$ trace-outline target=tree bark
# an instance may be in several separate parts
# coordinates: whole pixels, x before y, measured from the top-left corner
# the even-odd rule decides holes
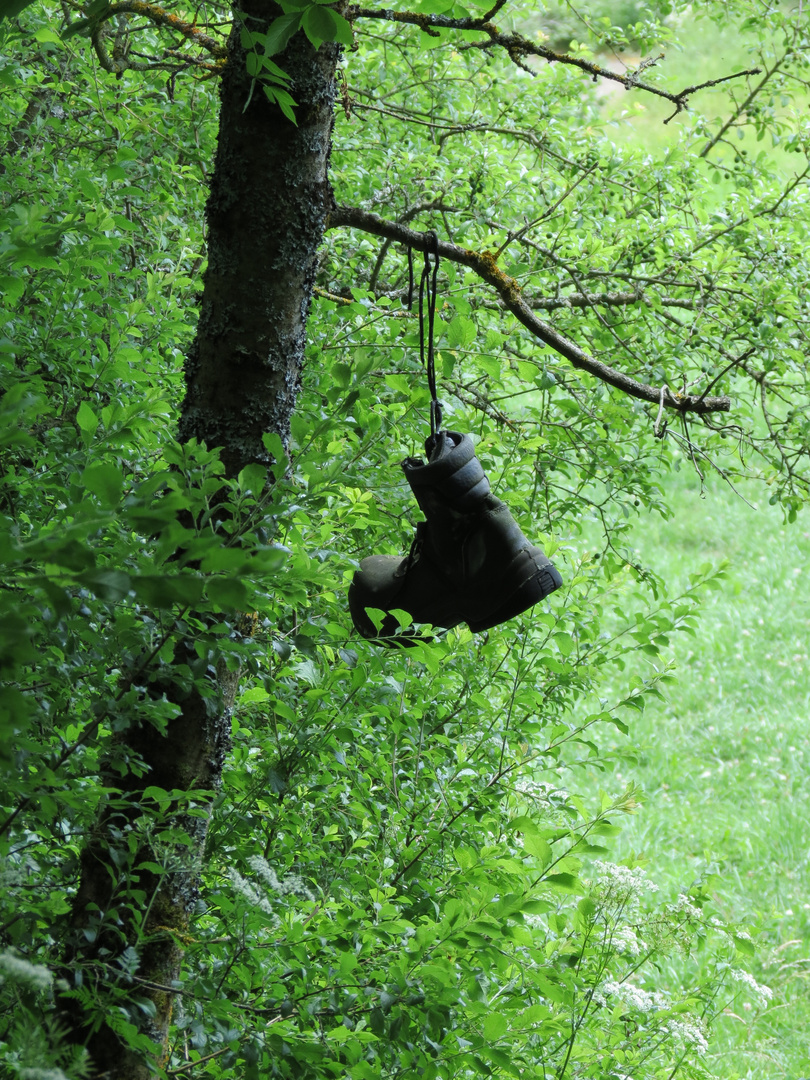
[[[246,463],[271,461],[261,439],[266,432],[278,432],[286,446],[304,358],[305,331],[320,245],[333,199],[328,176],[338,46],[325,44],[315,53],[302,32],[293,37],[284,55],[273,58],[292,78],[291,94],[297,103],[295,127],[255,84],[249,108],[244,108],[251,91],[237,23],[231,38],[231,55],[223,80],[219,139],[207,210],[209,258],[198,331],[186,365],[187,394],[180,419],[180,440],[195,437],[210,447],[222,446],[227,473],[234,476]],[[261,31],[279,10],[262,0],[246,0],[243,9],[248,29]]]
[[[281,10],[269,0],[245,0],[235,19],[222,83],[219,137],[207,209],[209,256],[197,334],[186,363],[187,392],[179,422],[180,440],[198,439],[209,447],[220,447],[229,477],[253,461],[273,465],[261,437],[275,431],[286,445],[303,366],[306,326],[319,248],[332,198],[328,177],[338,46],[325,44],[316,52],[301,32],[276,61],[291,77],[290,91],[297,104],[295,126],[249,77],[239,31],[243,22],[252,30],[264,31]],[[173,662],[194,676],[181,685],[156,683],[149,693],[169,698],[180,710],[163,735],[151,724],[133,725],[117,738],[112,757],[143,762],[146,771],[108,772],[104,786],[123,789],[123,798],[108,801],[81,856],[80,885],[72,909],[72,942],[64,966],[69,985],[78,990],[80,971],[86,988],[89,972],[105,990],[126,988],[128,998],[147,1002],[140,1029],[166,1054],[174,997],[171,985],[180,978],[185,933],[197,897],[209,817],[176,817],[155,823],[148,841],[134,841],[147,787],[217,792],[230,742],[230,716],[239,676],[225,672],[215,653],[200,660],[192,644],[178,637]],[[108,1015],[94,1031],[87,1028],[87,1003],[65,996],[61,1007],[74,1041],[87,1045],[97,1074],[111,1080],[148,1080],[156,1063],[133,1051]],[[161,838],[162,829],[179,825],[192,837],[190,848]],[[167,865],[167,873],[138,866],[143,862]]]

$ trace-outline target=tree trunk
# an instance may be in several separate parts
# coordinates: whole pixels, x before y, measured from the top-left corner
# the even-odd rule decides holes
[[[180,440],[196,438],[210,447],[220,447],[229,477],[251,462],[273,463],[261,437],[276,431],[286,445],[303,362],[306,326],[319,248],[332,199],[328,176],[338,46],[325,44],[316,52],[300,32],[276,61],[291,77],[297,127],[268,100],[259,82],[251,88],[237,16],[231,36],[229,57],[222,81],[219,138],[207,210],[209,257],[197,334],[186,365],[187,392],[179,423]],[[179,978],[187,924],[196,898],[209,817],[161,821],[161,827],[180,824],[192,838],[192,847],[162,842],[159,834],[132,844],[146,787],[156,786],[165,790],[218,789],[230,740],[230,716],[239,677],[219,670],[215,654],[201,661],[190,643],[177,639],[174,661],[197,672],[192,690],[162,683],[156,689],[180,708],[163,736],[151,725],[132,726],[118,738],[114,756],[144,761],[146,772],[105,775],[105,786],[123,788],[124,798],[107,803],[81,857],[80,884],[72,909],[73,940],[66,962],[67,980],[78,988],[76,972],[91,973],[107,989],[125,987],[143,1031],[165,1053],[173,1005],[172,983]],[[74,1041],[87,1045],[98,1074],[113,1080],[148,1080],[155,1065],[133,1050],[109,1012],[96,1031],[86,1030],[87,1004],[66,997],[61,1004]],[[281,10],[268,0],[246,0],[241,12],[249,29],[264,31]],[[161,875],[138,865],[163,862],[170,869]],[[131,913],[140,903],[145,919],[141,927]]]
[[[231,37],[231,56],[223,80],[219,139],[207,210],[209,259],[197,337],[189,356],[186,371],[187,392],[180,421],[180,439],[195,437],[209,446],[221,446],[228,475],[234,475],[248,462],[270,463],[261,436],[277,431],[286,445],[304,357],[306,323],[326,216],[333,203],[328,177],[338,47],[326,43],[315,53],[302,33],[295,36],[282,56],[274,58],[293,79],[291,92],[297,103],[295,127],[266,97],[259,82],[254,86],[250,107],[244,109],[251,91],[237,25]],[[243,8],[249,30],[262,30],[277,10],[259,0],[248,0]]]

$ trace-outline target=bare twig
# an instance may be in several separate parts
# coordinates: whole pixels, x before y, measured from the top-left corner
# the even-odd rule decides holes
[[[763,77],[735,111],[731,114],[715,135],[709,140],[700,152],[700,157],[706,157],[711,151],[723,138],[726,133],[738,120],[772,77],[791,54],[794,51],[790,47],[776,62],[772,68],[766,69]]]
[[[724,83],[733,79],[759,74],[761,73],[761,68],[754,68],[752,69],[747,69],[688,87],[681,91],[672,99],[676,105],[676,111],[663,121],[665,125],[686,106],[686,99],[697,91]]]

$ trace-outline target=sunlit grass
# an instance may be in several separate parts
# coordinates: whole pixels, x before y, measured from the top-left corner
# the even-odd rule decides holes
[[[685,470],[667,479],[676,516],[667,523],[656,517],[638,522],[633,541],[644,561],[674,585],[683,584],[703,563],[728,560],[728,575],[719,590],[707,596],[696,638],[683,637],[673,644],[679,678],[669,687],[667,704],[654,704],[632,721],[629,741],[636,753],[635,763],[618,765],[616,780],[638,782],[647,792],[646,804],[624,831],[617,855],[642,854],[652,879],[676,891],[709,872],[717,875],[716,900],[724,916],[749,923],[759,936],[753,974],[775,992],[765,1013],[730,1010],[720,1025],[712,1048],[717,1076],[765,1080],[792,1080],[810,1072],[807,1030],[810,1001],[810,746],[807,733],[810,693],[810,519],[800,516],[792,526],[785,523],[778,507],[770,507],[761,492],[746,492],[759,509],[752,509],[721,482],[710,482],[705,499],[700,498],[698,479]]]
[[[810,1075],[810,749],[810,573],[810,510],[789,526],[778,507],[768,506],[768,489],[745,489],[744,495],[759,508],[752,509],[717,477],[707,477],[705,498],[701,498],[699,481],[685,461],[681,472],[663,477],[675,516],[666,522],[654,515],[639,521],[631,539],[641,561],[666,579],[675,595],[704,564],[729,564],[719,590],[707,594],[695,638],[679,635],[672,640],[677,679],[666,690],[668,700],[629,716],[630,736],[604,730],[599,749],[615,762],[612,778],[594,769],[589,778],[594,791],[606,787],[614,793],[632,781],[646,790],[645,804],[626,826],[613,854],[617,858],[639,855],[664,894],[674,894],[713,874],[715,904],[727,919],[749,925],[758,947],[751,971],[774,994],[765,1011],[741,1004],[729,1008],[716,1027],[710,1050],[710,1071],[724,1080],[799,1080]],[[621,146],[658,153],[698,136],[692,131],[701,116],[710,122],[728,117],[760,78],[751,75],[693,95],[689,110],[665,124],[673,105],[650,95],[599,84],[593,90],[607,137]],[[755,39],[702,19],[682,26],[678,40],[644,79],[672,92],[759,65]],[[731,132],[709,155],[705,165],[733,167],[736,155],[760,160],[762,171],[788,178],[805,167],[806,158],[785,150],[785,139],[807,121],[806,91],[792,83],[798,94],[769,101],[785,128],[776,143],[769,134],[759,142],[753,126]],[[735,190],[736,174],[723,168],[711,172],[718,202]],[[626,54],[598,59],[617,70],[635,67],[641,58]],[[626,670],[616,674],[617,695],[628,680]]]

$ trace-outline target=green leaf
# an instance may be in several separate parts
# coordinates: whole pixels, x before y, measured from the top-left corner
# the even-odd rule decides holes
[[[385,1016],[382,1009],[375,1007],[370,1010],[369,1017],[369,1027],[374,1034],[381,1036],[385,1035],[386,1025]]]
[[[753,943],[749,938],[736,935],[733,938],[737,952],[742,955],[748,957],[754,957],[756,954],[756,949]]]
[[[328,8],[329,14],[334,23],[335,28],[333,40],[342,45],[348,48],[353,47],[354,41],[351,24],[337,11],[332,8]]]
[[[265,53],[269,56],[276,55],[285,49],[290,39],[300,28],[302,19],[302,12],[295,11],[278,17],[271,23],[266,36],[265,45]]]
[[[561,654],[566,657],[571,655],[575,648],[575,644],[570,634],[563,632],[558,632],[553,635],[553,639]]]
[[[352,370],[350,365],[340,362],[333,364],[331,371],[335,384],[345,390],[350,385],[352,377]]]
[[[48,27],[40,27],[35,34],[35,39],[41,43],[51,43],[60,46],[62,45],[62,40],[55,31]]]
[[[270,101],[278,105],[285,117],[297,127],[297,121],[293,110],[297,105],[293,98],[284,90],[280,88],[265,85],[264,90],[265,94]]]
[[[403,609],[393,608],[387,613],[397,620],[400,629],[406,629],[412,625],[413,621],[413,616],[408,612]]]
[[[40,403],[39,397],[30,393],[26,385],[22,382],[10,387],[0,398],[0,446],[31,446],[35,445],[31,435],[24,429],[25,425],[30,424]]]
[[[206,585],[206,592],[210,600],[224,610],[235,610],[240,611],[245,610],[248,605],[249,592],[241,581],[235,578],[223,577],[215,577],[207,580]]]
[[[270,700],[270,695],[264,687],[260,686],[255,686],[248,689],[240,695],[239,700],[240,704],[258,703],[262,703]]]
[[[578,893],[582,892],[583,887],[577,876],[569,873],[548,874],[543,879],[544,883],[555,889],[565,892],[572,893]]]
[[[14,18],[35,0],[0,0],[0,21],[4,18]]]
[[[490,1012],[485,1018],[483,1024],[483,1034],[485,1039],[489,1042],[495,1042],[508,1032],[508,1023],[506,1017],[501,1012]]]
[[[450,347],[453,348],[465,347],[470,344],[475,340],[477,332],[476,324],[470,319],[466,317],[457,315],[449,324],[446,331],[447,340]]]
[[[90,589],[101,599],[109,601],[118,601],[126,597],[130,589],[130,579],[128,575],[120,571],[107,569],[96,569],[82,572],[79,576],[79,580]]]
[[[91,436],[95,433],[99,423],[99,419],[87,403],[88,402],[82,401],[77,411],[76,417],[76,421],[81,431]]]
[[[266,467],[257,463],[253,463],[241,470],[238,476],[237,481],[240,487],[244,490],[249,492],[255,496],[261,495],[267,482],[268,476]]]
[[[111,508],[117,505],[120,500],[123,483],[123,476],[119,467],[109,462],[101,462],[87,467],[82,474],[81,481],[84,487],[97,496],[103,507]]]
[[[203,595],[204,579],[196,574],[177,575],[159,574],[143,574],[131,577],[131,585],[137,599],[154,609],[169,609],[177,604],[189,607],[196,605]]]
[[[0,278],[0,292],[4,295],[6,303],[11,306],[17,303],[24,291],[25,283],[22,277],[3,275]]]
[[[290,81],[290,76],[265,54],[262,56],[263,76],[282,85]]]
[[[523,840],[523,845],[527,853],[538,859],[543,866],[550,864],[553,855],[552,850],[548,842],[538,835],[527,834]]]
[[[336,42],[348,46],[352,45],[352,35],[350,25],[345,18],[330,8],[315,4],[304,12],[301,22],[301,27],[312,45],[316,50],[325,42]]]
[[[248,556],[246,552],[240,548],[233,548],[218,546],[207,552],[200,561],[200,569],[205,573],[213,573],[219,571],[228,571],[232,573],[241,571],[247,566]]]

